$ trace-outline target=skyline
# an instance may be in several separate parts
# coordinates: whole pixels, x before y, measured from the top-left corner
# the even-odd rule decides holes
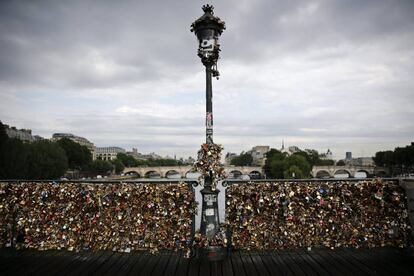
[[[208,1],[215,6],[215,14],[225,21],[227,26],[221,37],[220,80],[213,80],[214,141],[224,146],[224,152],[240,152],[256,145],[268,145],[279,149],[283,139],[286,146],[295,145],[302,149],[311,148],[323,153],[329,148],[339,160],[350,150],[354,156],[372,156],[377,151],[408,145],[412,142],[414,131],[413,88],[414,50],[411,46],[414,39],[414,3],[407,1],[289,1],[245,1]],[[0,121],[13,126],[32,129],[34,134],[50,138],[54,132],[69,132],[86,138],[99,146],[137,147],[140,152],[156,152],[160,154],[181,157],[195,156],[200,144],[204,142],[205,90],[204,69],[196,54],[197,41],[189,25],[201,15],[204,2],[184,1],[177,3],[148,1],[114,3],[109,1],[92,2],[86,1],[57,2],[51,1],[4,2],[0,3]]]

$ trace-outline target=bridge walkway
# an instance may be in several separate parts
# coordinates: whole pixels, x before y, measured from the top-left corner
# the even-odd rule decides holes
[[[236,276],[251,275],[413,275],[414,269],[414,255],[412,251],[393,248],[381,248],[379,249],[314,249],[310,251],[303,250],[251,251],[244,252],[236,251],[232,252],[227,259],[221,262],[209,262],[200,258],[185,259],[182,254],[171,252],[164,252],[157,255],[152,255],[146,252],[121,253],[111,252],[84,252],[78,253],[66,251],[35,251],[31,250],[17,251],[10,249],[0,249],[0,275],[172,275],[187,275],[191,276],[214,275],[232,275]]]

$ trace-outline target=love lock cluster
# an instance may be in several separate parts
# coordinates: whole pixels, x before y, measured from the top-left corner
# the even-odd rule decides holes
[[[0,247],[10,246],[12,242],[19,248],[26,248],[42,250],[55,249],[65,249],[70,251],[97,250],[108,250],[128,253],[134,250],[147,250],[153,253],[163,250],[183,250],[189,252],[193,241],[193,219],[196,212],[196,206],[193,189],[184,183],[178,184],[102,183],[98,184],[84,183],[40,183],[26,182],[24,183],[0,183]]]
[[[234,184],[228,187],[226,193],[226,208],[228,227],[230,227],[232,247],[243,249],[283,249],[325,247],[333,249],[339,247],[378,247],[389,246],[404,247],[409,246],[410,226],[408,219],[407,200],[404,190],[395,181],[367,180],[368,181],[298,182],[288,182],[239,184]]]
[[[199,179],[201,185],[205,184],[203,182],[206,177],[210,177],[212,180],[212,185],[213,191],[216,187],[218,182],[226,177],[225,173],[224,168],[221,163],[221,153],[223,149],[222,145],[216,144],[202,144],[201,148],[198,152],[198,156],[197,160],[194,164],[194,169],[202,174]]]

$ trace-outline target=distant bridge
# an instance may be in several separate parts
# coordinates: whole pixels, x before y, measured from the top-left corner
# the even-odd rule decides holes
[[[139,178],[148,178],[153,177],[168,178],[173,175],[180,175],[181,178],[187,178],[188,173],[195,173],[192,166],[159,166],[155,167],[124,167],[123,173],[127,175],[133,175]],[[231,175],[235,178],[240,178],[244,175],[248,175],[251,178],[263,178],[264,174],[262,167],[258,166],[225,166],[224,169],[227,175]]]
[[[336,176],[334,175],[347,174],[351,178],[355,177],[356,173],[362,172],[366,173],[367,177],[374,176],[383,176],[388,174],[389,172],[387,168],[380,167],[374,166],[353,166],[347,165],[345,166],[313,166],[311,173],[312,177],[317,178],[332,178]]]

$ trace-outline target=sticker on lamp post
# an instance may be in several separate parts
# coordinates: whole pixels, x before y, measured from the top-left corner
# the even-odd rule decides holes
[[[215,195],[211,195],[207,194],[206,196],[205,194],[204,201],[206,202],[207,206],[213,206],[213,203],[217,202],[217,199]]]
[[[212,112],[207,112],[206,115],[206,126],[208,129],[213,127],[213,116]]]

